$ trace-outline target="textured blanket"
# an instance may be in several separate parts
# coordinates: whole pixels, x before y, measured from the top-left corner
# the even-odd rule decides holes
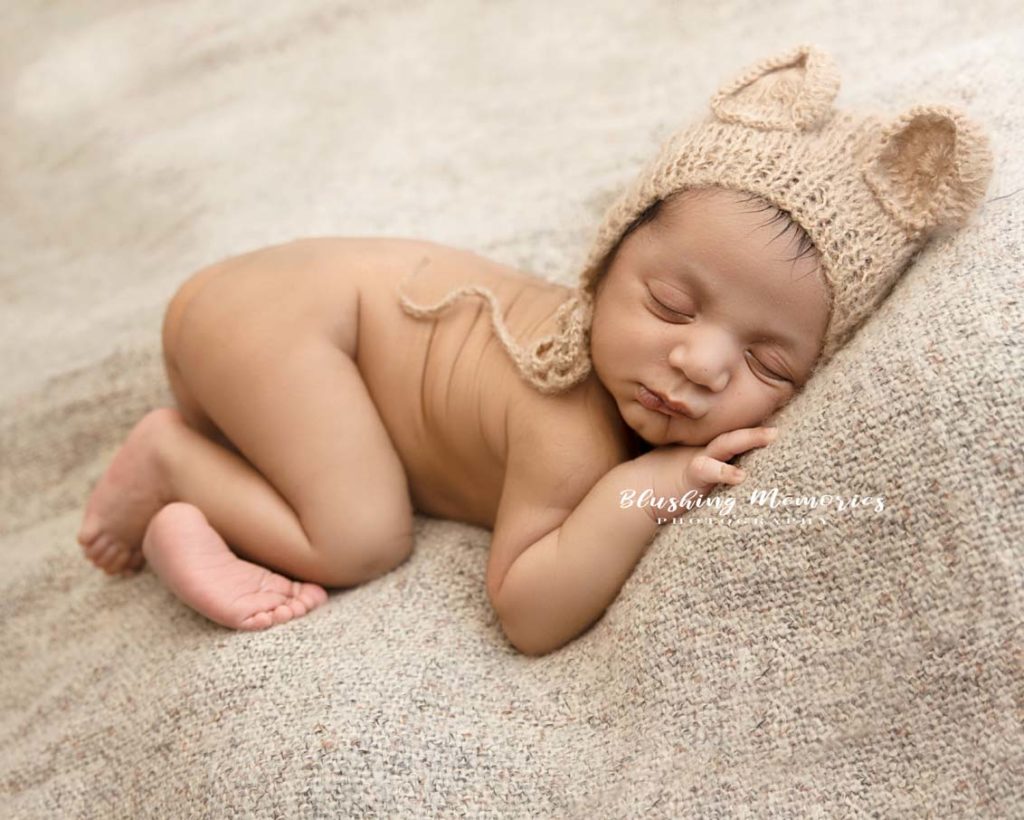
[[[786,0],[774,3],[570,2],[138,2],[45,3],[23,0],[0,11],[0,551],[0,815],[7,817],[237,817],[1015,816],[1024,811],[1022,631],[1024,376],[1022,275],[1024,8],[1017,0],[954,3]],[[109,578],[84,559],[75,538],[86,496],[130,428],[148,409],[173,403],[160,362],[160,324],[167,301],[186,276],[212,260],[308,234],[422,236],[473,250],[553,280],[572,283],[602,211],[670,132],[706,111],[709,94],[744,65],[807,40],[830,50],[844,75],[838,103],[896,114],[918,101],[958,105],[989,131],[997,164],[987,200],[970,226],[927,247],[877,315],[780,416],[780,441],[743,459],[749,480],[662,530],[604,617],[577,641],[544,658],[520,656],[504,638],[484,591],[488,531],[418,515],[415,555],[395,571],[360,588],[336,591],[311,615],[261,633],[229,632],[187,609],[147,570],[130,580]]]

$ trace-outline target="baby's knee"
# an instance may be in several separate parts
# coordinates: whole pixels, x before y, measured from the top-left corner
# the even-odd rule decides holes
[[[364,533],[341,533],[327,541],[313,542],[313,547],[320,557],[325,578],[321,583],[331,586],[347,587],[361,584],[386,574],[404,563],[411,555],[413,548],[411,521],[409,528],[401,531]]]
[[[365,555],[363,564],[368,580],[384,575],[402,565],[411,555],[413,548],[413,536],[411,531],[390,536],[384,539],[372,550]]]

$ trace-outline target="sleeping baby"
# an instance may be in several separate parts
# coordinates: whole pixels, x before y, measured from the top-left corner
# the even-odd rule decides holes
[[[258,630],[302,616],[327,600],[326,589],[357,586],[401,566],[412,551],[414,512],[471,523],[493,531],[485,578],[487,596],[510,643],[525,655],[544,655],[583,634],[609,607],[664,521],[684,513],[622,502],[645,489],[660,499],[702,494],[745,480],[734,458],[776,440],[770,420],[844,344],[887,295],[913,256],[936,229],[963,224],[982,198],[992,169],[985,136],[959,112],[944,106],[917,106],[894,118],[836,112],[832,105],[840,83],[831,57],[813,46],[801,46],[750,68],[713,95],[709,119],[674,134],[605,216],[576,287],[561,286],[462,250],[410,238],[309,238],[245,254],[202,269],[182,285],[167,308],[163,329],[164,362],[177,407],[155,409],[137,423],[90,495],[78,539],[88,558],[108,573],[129,575],[147,563],[178,598],[219,625]]]

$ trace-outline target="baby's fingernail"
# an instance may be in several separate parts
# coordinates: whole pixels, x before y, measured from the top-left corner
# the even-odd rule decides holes
[[[778,428],[766,428],[766,434],[767,438],[772,441],[776,440],[778,437]]]

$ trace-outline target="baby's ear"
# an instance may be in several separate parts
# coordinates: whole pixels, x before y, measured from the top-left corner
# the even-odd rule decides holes
[[[840,85],[838,69],[828,53],[812,45],[801,45],[778,56],[762,60],[719,89],[711,100],[711,108],[720,120],[762,129],[797,131],[814,129],[829,119],[833,113],[832,104]]]
[[[954,227],[963,224],[984,196],[992,172],[993,160],[988,140],[980,128],[954,108],[936,106],[915,106],[879,130],[862,169],[865,180],[884,209],[910,232],[924,232],[943,226]]]

